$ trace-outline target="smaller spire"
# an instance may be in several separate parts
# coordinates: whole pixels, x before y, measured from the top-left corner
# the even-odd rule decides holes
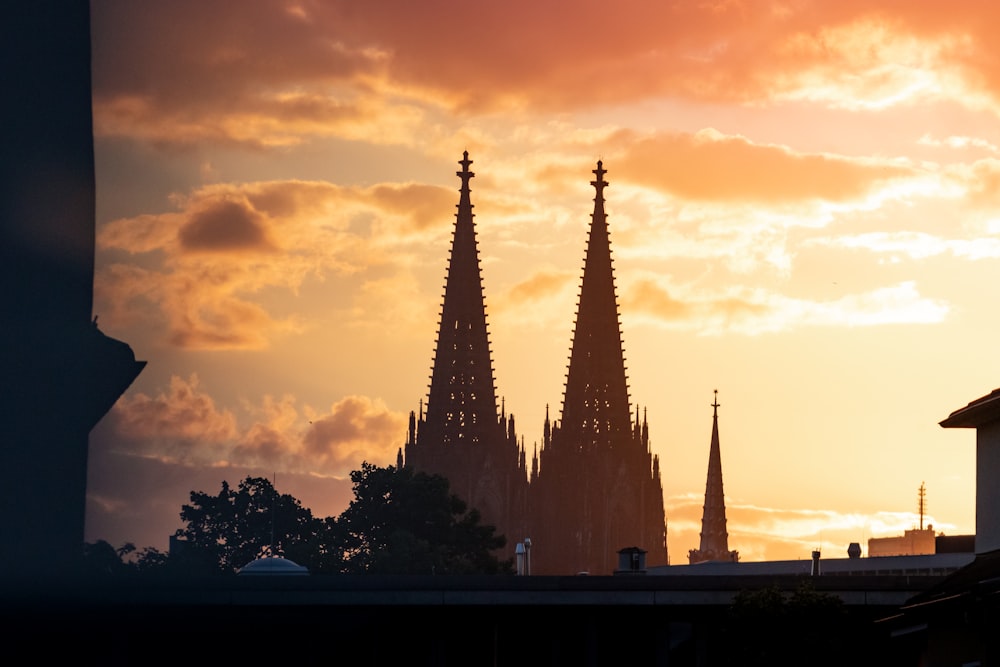
[[[714,395],[714,400],[712,405],[713,409],[713,419],[717,419],[717,408],[721,406],[718,404],[717,397],[718,391],[713,389]]]

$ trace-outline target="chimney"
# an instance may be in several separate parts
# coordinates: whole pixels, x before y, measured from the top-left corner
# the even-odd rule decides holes
[[[819,549],[812,551],[812,562],[811,575],[816,576],[820,575],[820,555],[821,553]]]
[[[629,547],[618,551],[619,558],[618,569],[613,573],[616,575],[646,575],[646,551],[638,547]]]

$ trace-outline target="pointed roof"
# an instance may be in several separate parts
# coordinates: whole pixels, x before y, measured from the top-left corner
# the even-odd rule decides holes
[[[735,552],[729,552],[726,515],[718,425],[718,411],[717,390],[714,390],[713,417],[708,470],[699,549],[691,551],[689,555],[691,562],[702,560],[735,560]]]
[[[463,169],[455,173],[462,181],[452,245],[426,412],[426,423],[420,434],[442,445],[481,441],[491,429],[496,429],[498,424],[497,403],[485,310],[485,302],[469,183],[474,174],[469,168],[472,163],[466,150],[460,163]]]
[[[607,446],[620,434],[631,434],[631,420],[621,332],[616,294],[608,224],[604,208],[603,190],[610,184],[604,180],[605,171],[602,162],[598,161],[593,184],[596,193],[588,240],[560,426],[564,434],[564,441],[578,443],[579,449]]]

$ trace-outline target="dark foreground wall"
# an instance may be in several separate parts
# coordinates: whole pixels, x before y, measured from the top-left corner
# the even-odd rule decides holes
[[[853,601],[837,614],[813,613],[781,618],[764,613],[755,621],[735,618],[729,603],[739,589],[779,585],[789,592],[802,582],[801,577],[782,580],[749,578],[589,577],[330,577],[221,578],[196,582],[121,580],[40,592],[27,590],[8,598],[3,623],[15,645],[9,648],[48,646],[56,641],[106,665],[131,665],[151,659],[178,664],[241,660],[310,664],[407,665],[629,665],[800,664],[806,652],[812,665],[873,664],[915,664],[907,648],[893,643],[876,621],[891,614],[921,586],[917,582],[885,578],[877,582],[855,576],[851,582],[827,580],[821,586]],[[873,663],[853,658],[860,652],[879,661]]]
[[[89,0],[34,0],[22,3],[5,3],[0,12],[0,76],[3,82],[3,101],[0,105],[0,371],[0,413],[3,429],[0,439],[0,469],[5,473],[0,495],[0,587],[24,575],[65,574],[79,558],[83,544],[88,436],[91,429],[143,368],[127,345],[103,335],[92,320],[95,218],[95,183],[91,101]]]

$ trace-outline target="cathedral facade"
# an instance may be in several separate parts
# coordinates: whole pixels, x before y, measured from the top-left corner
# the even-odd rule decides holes
[[[557,422],[546,416],[541,449],[534,453],[529,472],[523,442],[519,444],[513,417],[498,411],[469,183],[471,162],[465,152],[458,175],[462,182],[427,405],[411,417],[405,449],[405,465],[448,477],[453,492],[474,507],[512,543],[531,537],[531,574],[612,574],[620,548],[637,547],[647,552],[648,566],[667,565],[666,526],[658,456],[651,454],[646,416],[631,412],[611,254],[610,235],[604,207],[605,170],[599,161],[592,184],[596,190],[561,416]]]

